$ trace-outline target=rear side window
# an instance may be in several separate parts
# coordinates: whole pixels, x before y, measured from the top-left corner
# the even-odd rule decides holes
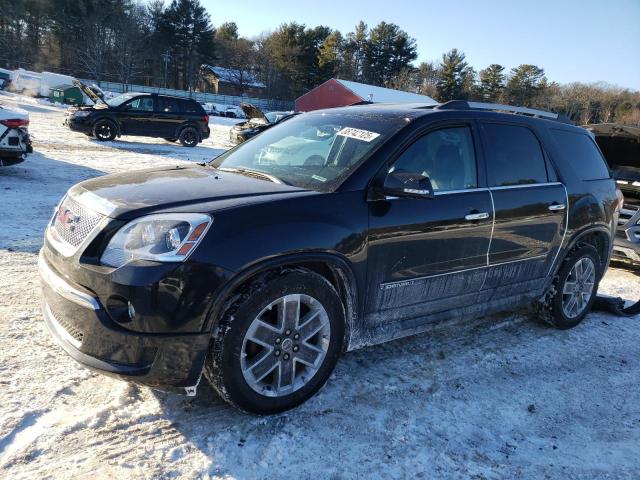
[[[571,165],[574,171],[581,180],[593,180],[610,178],[610,174],[605,162],[593,139],[588,134],[576,133],[567,130],[551,129],[551,133],[559,147],[559,155],[562,161]]]
[[[488,152],[487,165],[489,186],[504,186],[546,183],[548,179],[544,156],[539,141],[532,131],[525,127],[512,125],[484,123],[483,130]]]
[[[180,103],[177,99],[162,97],[158,97],[159,111],[166,113],[181,113]]]
[[[199,114],[204,114],[203,108],[196,102],[187,100],[182,100],[181,102],[182,106],[182,110],[184,113]]]

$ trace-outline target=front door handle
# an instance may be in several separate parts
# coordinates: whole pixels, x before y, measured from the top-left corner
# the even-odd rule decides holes
[[[566,205],[565,204],[557,203],[554,202],[554,203],[548,206],[548,210],[553,211],[560,211],[565,209],[566,207]]]
[[[465,218],[466,220],[471,221],[477,220],[481,220],[489,218],[489,213],[485,212],[480,212],[482,213],[471,213],[466,215]]]

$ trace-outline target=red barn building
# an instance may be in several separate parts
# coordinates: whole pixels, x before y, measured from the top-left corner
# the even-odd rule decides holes
[[[332,78],[296,99],[295,106],[296,111],[307,111],[367,103],[421,103],[430,104],[437,103],[430,97],[423,95],[364,84],[356,82]]]

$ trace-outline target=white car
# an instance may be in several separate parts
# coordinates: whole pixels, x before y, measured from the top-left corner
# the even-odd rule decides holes
[[[15,108],[8,108],[0,103],[0,166],[6,166],[18,163],[24,160],[25,156],[33,151],[28,131],[29,120],[29,116],[27,112],[23,110]]]

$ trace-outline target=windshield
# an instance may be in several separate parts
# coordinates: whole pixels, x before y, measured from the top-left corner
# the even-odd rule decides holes
[[[130,99],[137,95],[138,94],[132,93],[126,93],[128,94],[123,94],[115,97],[106,101],[109,105],[113,107],[117,107],[124,103]]]
[[[389,137],[408,123],[404,118],[397,116],[386,116],[363,113],[307,113],[281,123],[214,159],[209,165],[224,170],[259,173],[265,180],[269,176],[290,185],[322,191],[331,191],[358,165]]]

